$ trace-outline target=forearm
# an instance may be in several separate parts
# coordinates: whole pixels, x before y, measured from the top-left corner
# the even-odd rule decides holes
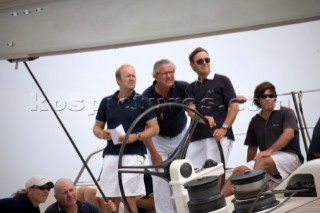
[[[103,128],[102,128],[98,126],[94,126],[93,131],[94,135],[98,138],[101,139],[102,138],[102,134]]]
[[[249,146],[247,152],[247,162],[248,162],[254,159],[254,158],[257,153],[257,147],[251,146]]]
[[[152,141],[152,139],[148,139],[143,141],[145,145],[149,151],[150,155],[152,156],[158,154],[158,153]]]
[[[159,128],[158,123],[156,118],[155,118],[150,121],[148,121],[148,122],[144,130],[145,131],[139,132],[141,142],[142,141],[152,140],[151,139],[152,137],[158,134],[159,134]]]
[[[93,132],[96,137],[100,139],[105,139],[106,135],[104,130],[105,124],[105,123],[98,121],[96,121],[93,128]]]
[[[292,139],[293,139],[294,135],[294,130],[290,128],[288,128],[283,131],[283,132],[273,145],[267,149],[273,152],[278,151],[282,149],[289,144]]]
[[[205,124],[209,123],[210,127],[216,126],[215,125],[214,118],[211,116],[204,116],[206,120],[202,119],[203,118],[199,119],[198,123]],[[187,109],[187,113],[190,118],[193,119],[195,118],[196,114],[194,111],[188,110]],[[188,104],[188,107],[193,109],[196,110],[196,106],[194,104],[190,104],[189,106]]]
[[[155,206],[153,198],[149,197],[145,198],[137,199],[136,202],[137,206],[144,209],[149,210],[155,210]]]
[[[228,110],[227,115],[224,122],[226,124],[230,127],[231,127],[235,120],[239,110],[239,104],[237,103],[231,103]]]

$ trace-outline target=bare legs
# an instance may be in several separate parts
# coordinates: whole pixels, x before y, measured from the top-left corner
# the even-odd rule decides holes
[[[233,187],[232,183],[231,183],[229,178],[228,178],[223,186],[221,192],[225,195],[223,196],[227,197],[233,194]],[[249,168],[245,166],[238,166],[240,167],[235,168],[232,173],[231,176],[244,172],[244,171],[249,170]]]
[[[115,203],[111,200],[110,200],[106,203],[103,198],[99,197],[96,197],[96,189],[85,186],[83,186],[77,189],[77,199],[87,201],[98,207],[102,213],[108,213],[117,212],[116,209],[117,209]]]

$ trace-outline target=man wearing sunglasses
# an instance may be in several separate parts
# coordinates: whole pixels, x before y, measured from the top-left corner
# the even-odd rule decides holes
[[[3,213],[40,213],[39,204],[46,201],[49,194],[50,189],[54,186],[53,182],[49,181],[44,177],[39,175],[35,175],[28,180],[25,185],[25,189],[19,190],[13,194],[13,198],[6,198],[0,200],[0,212]]]
[[[265,169],[267,178],[271,181],[271,186],[275,186],[279,183],[295,170],[299,166],[303,163],[304,159],[300,151],[299,138],[299,131],[296,117],[292,109],[285,107],[276,107],[276,100],[277,94],[274,85],[269,82],[263,82],[256,87],[254,93],[254,104],[261,109],[250,121],[244,144],[248,146],[247,155],[247,163],[234,169],[232,175],[242,173],[248,170],[257,169]],[[233,188],[230,180],[228,180],[221,190],[225,197],[233,194]]]
[[[217,162],[222,162],[226,165],[232,146],[234,139],[232,125],[236,118],[238,111],[238,104],[236,94],[232,84],[228,77],[215,73],[211,69],[209,53],[204,49],[198,46],[189,56],[190,66],[196,73],[198,78],[195,82],[190,83],[186,91],[186,99],[185,103],[190,107],[195,109],[206,117],[206,121],[200,119],[191,138],[191,142],[187,151],[186,158],[190,160],[195,168],[201,168],[204,164],[206,160],[211,159]],[[188,111],[188,115],[192,118],[195,116],[193,112]],[[220,147],[224,153],[220,156]]]
[[[170,107],[162,108],[160,107],[155,110],[160,130],[159,135],[153,137],[151,141],[144,142],[148,147],[151,160],[153,165],[159,164],[163,161],[167,160],[171,153],[177,148],[186,132],[187,117],[183,108],[177,107]],[[182,103],[185,98],[185,93],[188,83],[183,81],[179,81],[175,80],[175,74],[176,66],[169,60],[163,59],[156,62],[154,65],[152,74],[155,80],[152,85],[143,92],[143,95],[149,98],[153,105],[157,105],[170,102]],[[157,213],[173,213],[174,209],[172,203],[172,195],[168,182],[159,177],[154,176],[152,177],[153,183],[153,191],[156,210]]]

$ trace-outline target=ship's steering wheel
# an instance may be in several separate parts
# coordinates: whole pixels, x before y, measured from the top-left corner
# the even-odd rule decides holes
[[[119,155],[118,170],[118,177],[120,190],[123,202],[126,207],[130,213],[133,213],[126,198],[123,186],[122,177],[122,173],[140,173],[154,175],[162,178],[169,182],[170,178],[169,168],[171,164],[174,160],[180,159],[184,159],[193,133],[197,124],[200,119],[205,120],[208,126],[207,120],[204,116],[194,109],[186,106],[186,105],[178,103],[169,102],[156,105],[148,109],[139,116],[134,121],[129,128],[126,134],[124,141],[121,146]],[[126,166],[122,165],[122,160],[125,146],[130,134],[137,123],[146,115],[152,111],[158,108],[163,108],[166,107],[179,107],[188,110],[192,111],[196,116],[191,120],[188,128],[180,143],[170,156],[164,161],[160,164],[155,165],[135,166]],[[218,145],[220,153],[221,162],[224,163],[224,157],[221,146],[220,142],[218,142]],[[145,169],[153,169],[152,171]],[[225,179],[225,175],[223,175],[223,179]]]

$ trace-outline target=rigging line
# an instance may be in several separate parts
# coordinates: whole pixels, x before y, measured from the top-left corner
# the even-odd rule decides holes
[[[92,172],[85,161],[79,150],[71,137],[69,133],[64,125],[56,112],[53,107],[46,95],[39,83],[33,74],[27,63],[24,60],[23,62],[29,73],[37,85],[42,94],[50,107],[55,116],[66,134],[74,148],[81,160],[83,164],[86,168],[92,179],[97,187],[103,198],[106,202],[108,201],[105,196],[97,181],[94,176]]]
[[[286,93],[277,94],[277,96],[279,96],[292,95],[292,93],[298,94],[301,93],[309,93],[316,92],[320,92],[320,89],[312,89],[314,90],[309,90],[301,91],[301,90],[297,92],[293,91],[292,92]]]
[[[320,92],[320,89],[314,89],[312,90],[307,90],[303,91],[299,90],[301,91],[296,91],[281,93],[277,94],[277,96],[288,96],[290,95],[291,97],[292,93],[296,94],[311,93],[316,92]],[[247,103],[248,101],[252,101],[256,98],[247,98]]]
[[[301,110],[300,112],[296,97],[296,93],[292,92],[292,97],[294,104],[297,117],[299,126],[300,126],[300,130],[304,145],[306,154],[308,153],[308,146],[306,137],[305,133],[304,129],[305,131],[304,123],[302,121],[302,116],[304,115],[301,115]]]
[[[308,140],[308,141],[310,145],[311,138],[308,131],[307,130],[307,126],[305,118],[303,111],[302,102],[302,92],[300,92],[299,94],[298,92],[299,106],[300,111],[302,118],[302,120],[304,125],[304,129],[303,129],[306,133]]]

